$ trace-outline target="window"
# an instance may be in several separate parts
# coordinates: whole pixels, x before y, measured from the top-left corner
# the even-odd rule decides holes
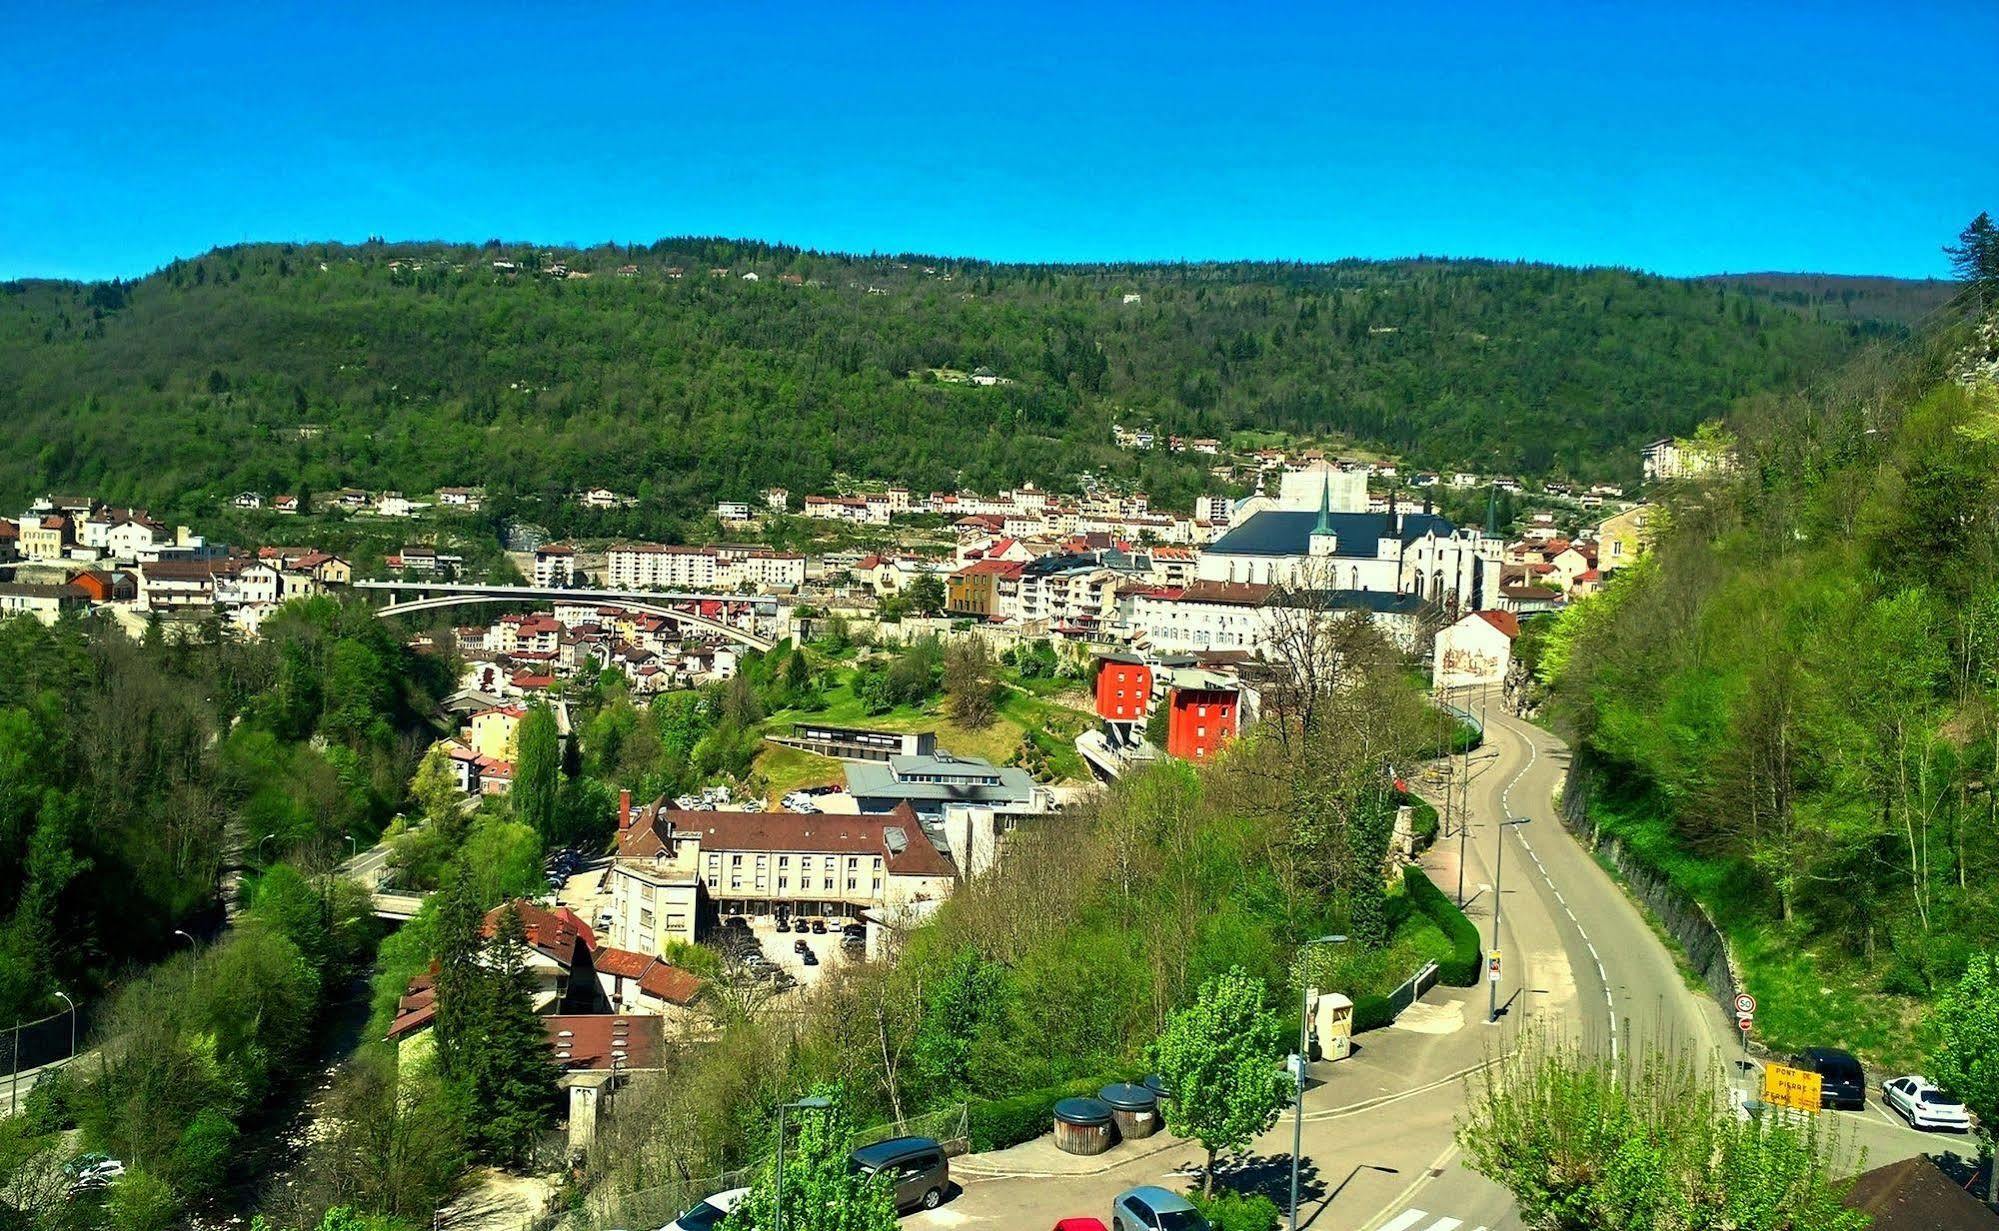
[[[823,877],[823,890],[830,891],[834,889],[834,878],[830,876]]]
[[[854,892],[857,888],[857,878],[851,875],[846,878],[846,887],[849,892]]]
[[[733,854],[731,857],[731,867],[741,867],[744,861],[742,854]]]

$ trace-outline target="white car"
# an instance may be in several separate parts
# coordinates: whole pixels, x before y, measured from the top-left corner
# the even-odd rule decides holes
[[[748,1188],[736,1188],[711,1195],[693,1205],[660,1231],[714,1231],[748,1192]]]
[[[1919,1129],[1969,1132],[1972,1126],[1971,1115],[1960,1101],[1946,1094],[1925,1078],[1917,1075],[1908,1075],[1883,1081],[1883,1100],[1902,1115],[1912,1127]]]

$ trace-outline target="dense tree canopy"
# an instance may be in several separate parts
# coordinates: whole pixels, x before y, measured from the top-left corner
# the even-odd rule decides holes
[[[1798,382],[1883,325],[1854,307],[1853,288],[1789,290],[1809,303],[1774,305],[1770,289],[1662,279],[1624,271],[1445,261],[1119,266],[1016,266],[842,257],[719,241],[664,241],[649,248],[546,253],[508,247],[268,245],[221,249],[128,284],[11,283],[0,288],[0,386],[10,389],[10,429],[32,445],[0,456],[0,498],[16,500],[53,484],[194,515],[242,490],[326,492],[345,484],[426,493],[441,484],[488,484],[494,517],[525,509],[564,533],[666,532],[723,497],[750,498],[767,483],[821,491],[843,474],[904,482],[918,489],[1032,479],[1070,484],[1084,468],[1140,482],[1163,504],[1183,506],[1211,480],[1199,455],[1120,453],[1111,446],[1113,421],[1217,438],[1242,428],[1345,435],[1431,463],[1605,477],[1636,472],[1635,444],[1718,415],[1741,396]],[[641,498],[635,509],[583,510],[559,503],[560,494],[599,483]],[[558,280],[541,271],[558,260],[592,278]],[[983,367],[1005,382],[982,387],[958,379]]]

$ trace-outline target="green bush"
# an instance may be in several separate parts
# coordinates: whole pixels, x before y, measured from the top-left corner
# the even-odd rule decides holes
[[[968,1134],[971,1150],[976,1152],[999,1149],[1033,1139],[1052,1130],[1053,1105],[1064,1098],[1095,1095],[1105,1082],[1080,1080],[1061,1085],[1041,1088],[998,1099],[973,1101],[968,1108]]]
[[[1384,1027],[1392,1023],[1394,1019],[1393,1003],[1385,996],[1366,995],[1355,999],[1353,1008],[1352,1029],[1354,1034]]]
[[[1215,1231],[1276,1231],[1280,1211],[1273,1200],[1260,1194],[1244,1194],[1221,1190],[1211,1197],[1203,1197],[1196,1193],[1189,1194],[1189,1199],[1201,1212]]]
[[[1395,803],[1399,805],[1408,805],[1412,810],[1412,823],[1415,849],[1420,852],[1429,848],[1435,841],[1439,828],[1439,818],[1436,809],[1427,802],[1411,793],[1398,793]]]
[[[1419,868],[1409,868],[1404,871],[1405,887],[1413,902],[1436,922],[1451,942],[1452,955],[1438,964],[1441,981],[1452,986],[1465,987],[1474,985],[1479,978],[1483,959],[1483,941],[1477,928],[1449,898],[1429,880],[1428,876]]]

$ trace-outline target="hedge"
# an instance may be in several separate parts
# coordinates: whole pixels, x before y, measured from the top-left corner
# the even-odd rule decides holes
[[[997,1099],[971,1101],[967,1109],[967,1132],[971,1151],[978,1152],[1003,1148],[1033,1139],[1053,1129],[1053,1105],[1064,1098],[1095,1095],[1108,1081],[1079,1080],[1061,1085],[1041,1088]]]
[[[1435,807],[1412,793],[1398,792],[1394,801],[1399,805],[1406,805],[1412,809],[1412,827],[1415,850],[1419,852],[1426,850],[1434,843],[1439,831],[1439,818]]]
[[[1189,1199],[1209,1222],[1214,1231],[1277,1231],[1280,1210],[1272,1198],[1256,1193],[1237,1193],[1225,1189],[1217,1191],[1212,1197],[1203,1197],[1198,1192],[1188,1194]]]
[[[1478,981],[1483,963],[1483,941],[1478,929],[1420,868],[1404,868],[1405,888],[1414,904],[1434,920],[1451,943],[1453,952],[1449,958],[1439,963],[1439,976],[1441,981],[1452,986],[1463,987],[1473,986]]]

